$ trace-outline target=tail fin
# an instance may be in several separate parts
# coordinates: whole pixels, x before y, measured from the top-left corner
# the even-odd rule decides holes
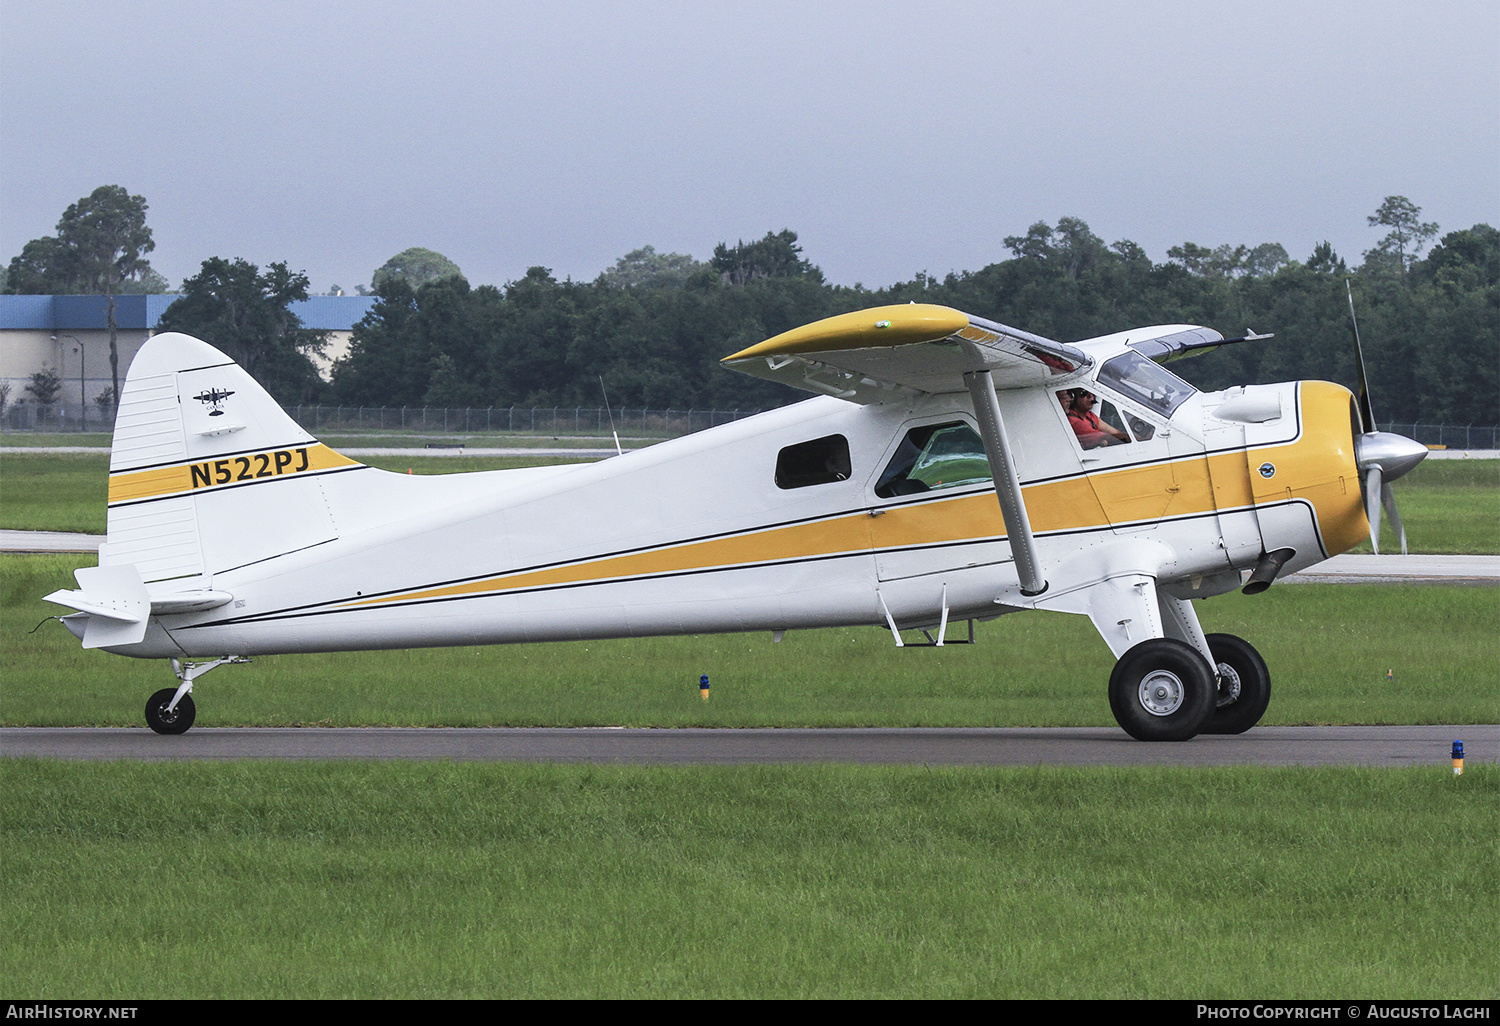
[[[214,574],[338,538],[338,530],[319,478],[362,466],[322,445],[292,420],[253,378],[220,350],[185,334],[166,333],[150,338],[133,361],[122,392],[111,454],[107,541],[100,551],[100,566],[133,564],[153,594],[211,588]]]

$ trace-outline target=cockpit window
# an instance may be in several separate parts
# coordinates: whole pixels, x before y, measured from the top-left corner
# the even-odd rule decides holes
[[[962,422],[917,427],[908,432],[875,488],[876,496],[887,498],[936,490],[990,483],[991,476],[982,441],[973,428]]]
[[[1197,391],[1192,386],[1156,363],[1132,352],[1123,354],[1106,362],[1099,372],[1098,380],[1167,417]]]

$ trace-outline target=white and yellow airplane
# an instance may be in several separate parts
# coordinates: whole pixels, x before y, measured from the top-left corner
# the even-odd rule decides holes
[[[1139,740],[1171,740],[1248,730],[1265,712],[1271,686],[1264,660],[1242,638],[1202,632],[1192,601],[1243,586],[1249,593],[1377,534],[1381,497],[1399,530],[1388,484],[1427,454],[1415,441],[1375,431],[1367,397],[1319,380],[1201,392],[1160,365],[1227,342],[1210,328],[1168,324],[1063,344],[941,306],[911,304],[848,313],[795,329],[725,359],[727,367],[824,394],[817,398],[592,464],[414,478],[367,467],[311,439],[246,372],[213,346],[179,333],[154,336],[134,359],[122,395],[111,455],[107,536],[96,567],[76,570],[78,587],[46,598],[77,611],[62,620],[86,647],[141,658],[168,658],[180,683],[152,695],[145,714],[154,731],[180,734],[194,722],[193,680],[211,668],[261,654],[527,642],[862,625],[921,631],[941,647],[951,626],[1032,608],[1087,614],[1117,659],[1108,690],[1117,722]]]

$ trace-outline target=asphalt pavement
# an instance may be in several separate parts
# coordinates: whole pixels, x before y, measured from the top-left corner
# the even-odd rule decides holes
[[[794,764],[835,763],[970,766],[1074,765],[1079,766],[1425,766],[1449,774],[1452,740],[1463,739],[1467,765],[1494,763],[1500,755],[1500,725],[1257,727],[1242,735],[1203,735],[1184,743],[1135,742],[1119,728],[780,728],[774,729],[496,728],[195,728],[180,736],[160,736],[144,728],[0,728],[0,756],[68,760],[317,760],[360,759],[655,764]]]

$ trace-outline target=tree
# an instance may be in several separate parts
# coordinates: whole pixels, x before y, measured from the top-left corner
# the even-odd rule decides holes
[[[122,186],[107,184],[68,207],[56,225],[57,236],[31,240],[9,264],[6,287],[10,294],[92,294],[109,296],[106,319],[110,337],[110,358],[113,392],[119,394],[119,375],[115,297],[121,293],[138,292],[165,285],[165,281],[151,269],[144,255],[155,249],[151,231],[146,224],[147,203],[142,195],[131,196]]]
[[[1367,260],[1374,253],[1387,255],[1398,261],[1403,275],[1409,272],[1428,242],[1437,235],[1439,228],[1437,222],[1423,223],[1419,220],[1421,209],[1404,196],[1387,196],[1376,213],[1367,218],[1369,225],[1389,227],[1390,231],[1375,249],[1366,253]]]
[[[332,383],[336,401],[362,405],[406,405],[420,402],[425,389],[432,355],[418,342],[416,324],[418,310],[414,291],[403,278],[393,276],[383,281],[373,308],[353,329],[347,354],[333,365]]]
[[[784,277],[807,277],[819,282],[823,280],[821,271],[802,258],[796,233],[784,228],[780,233],[769,233],[760,240],[747,244],[740,240],[732,250],[723,242],[716,246],[710,266],[719,273],[723,282],[730,285],[743,285],[756,279]]]
[[[25,388],[26,392],[30,393],[38,404],[46,407],[55,403],[62,386],[62,382],[60,378],[51,368],[45,368],[32,374],[30,382]]]
[[[653,246],[648,245],[632,251],[617,260],[614,266],[600,274],[600,283],[616,287],[654,289],[683,287],[691,276],[705,266],[690,255],[675,253],[658,253]]]
[[[1316,245],[1305,266],[1307,270],[1317,273],[1330,274],[1341,276],[1347,274],[1347,267],[1344,260],[1336,254],[1330,242],[1326,240]]]
[[[373,273],[371,287],[373,292],[378,293],[383,283],[392,278],[401,278],[414,290],[427,283],[447,277],[464,277],[458,265],[443,255],[432,250],[419,247],[411,247],[393,256]]]
[[[1268,242],[1255,247],[1249,251],[1243,259],[1242,266],[1245,276],[1256,277],[1273,274],[1281,268],[1290,263],[1289,255],[1280,243]]]
[[[271,263],[265,271],[242,259],[211,258],[203,262],[199,274],[183,282],[182,297],[166,309],[157,325],[159,331],[180,331],[200,337],[225,350],[282,403],[310,399],[322,383],[308,355],[321,352],[328,342],[327,333],[302,328],[300,319],[288,309],[290,303],[307,299],[308,278],[302,272],[291,272],[285,263]]]

